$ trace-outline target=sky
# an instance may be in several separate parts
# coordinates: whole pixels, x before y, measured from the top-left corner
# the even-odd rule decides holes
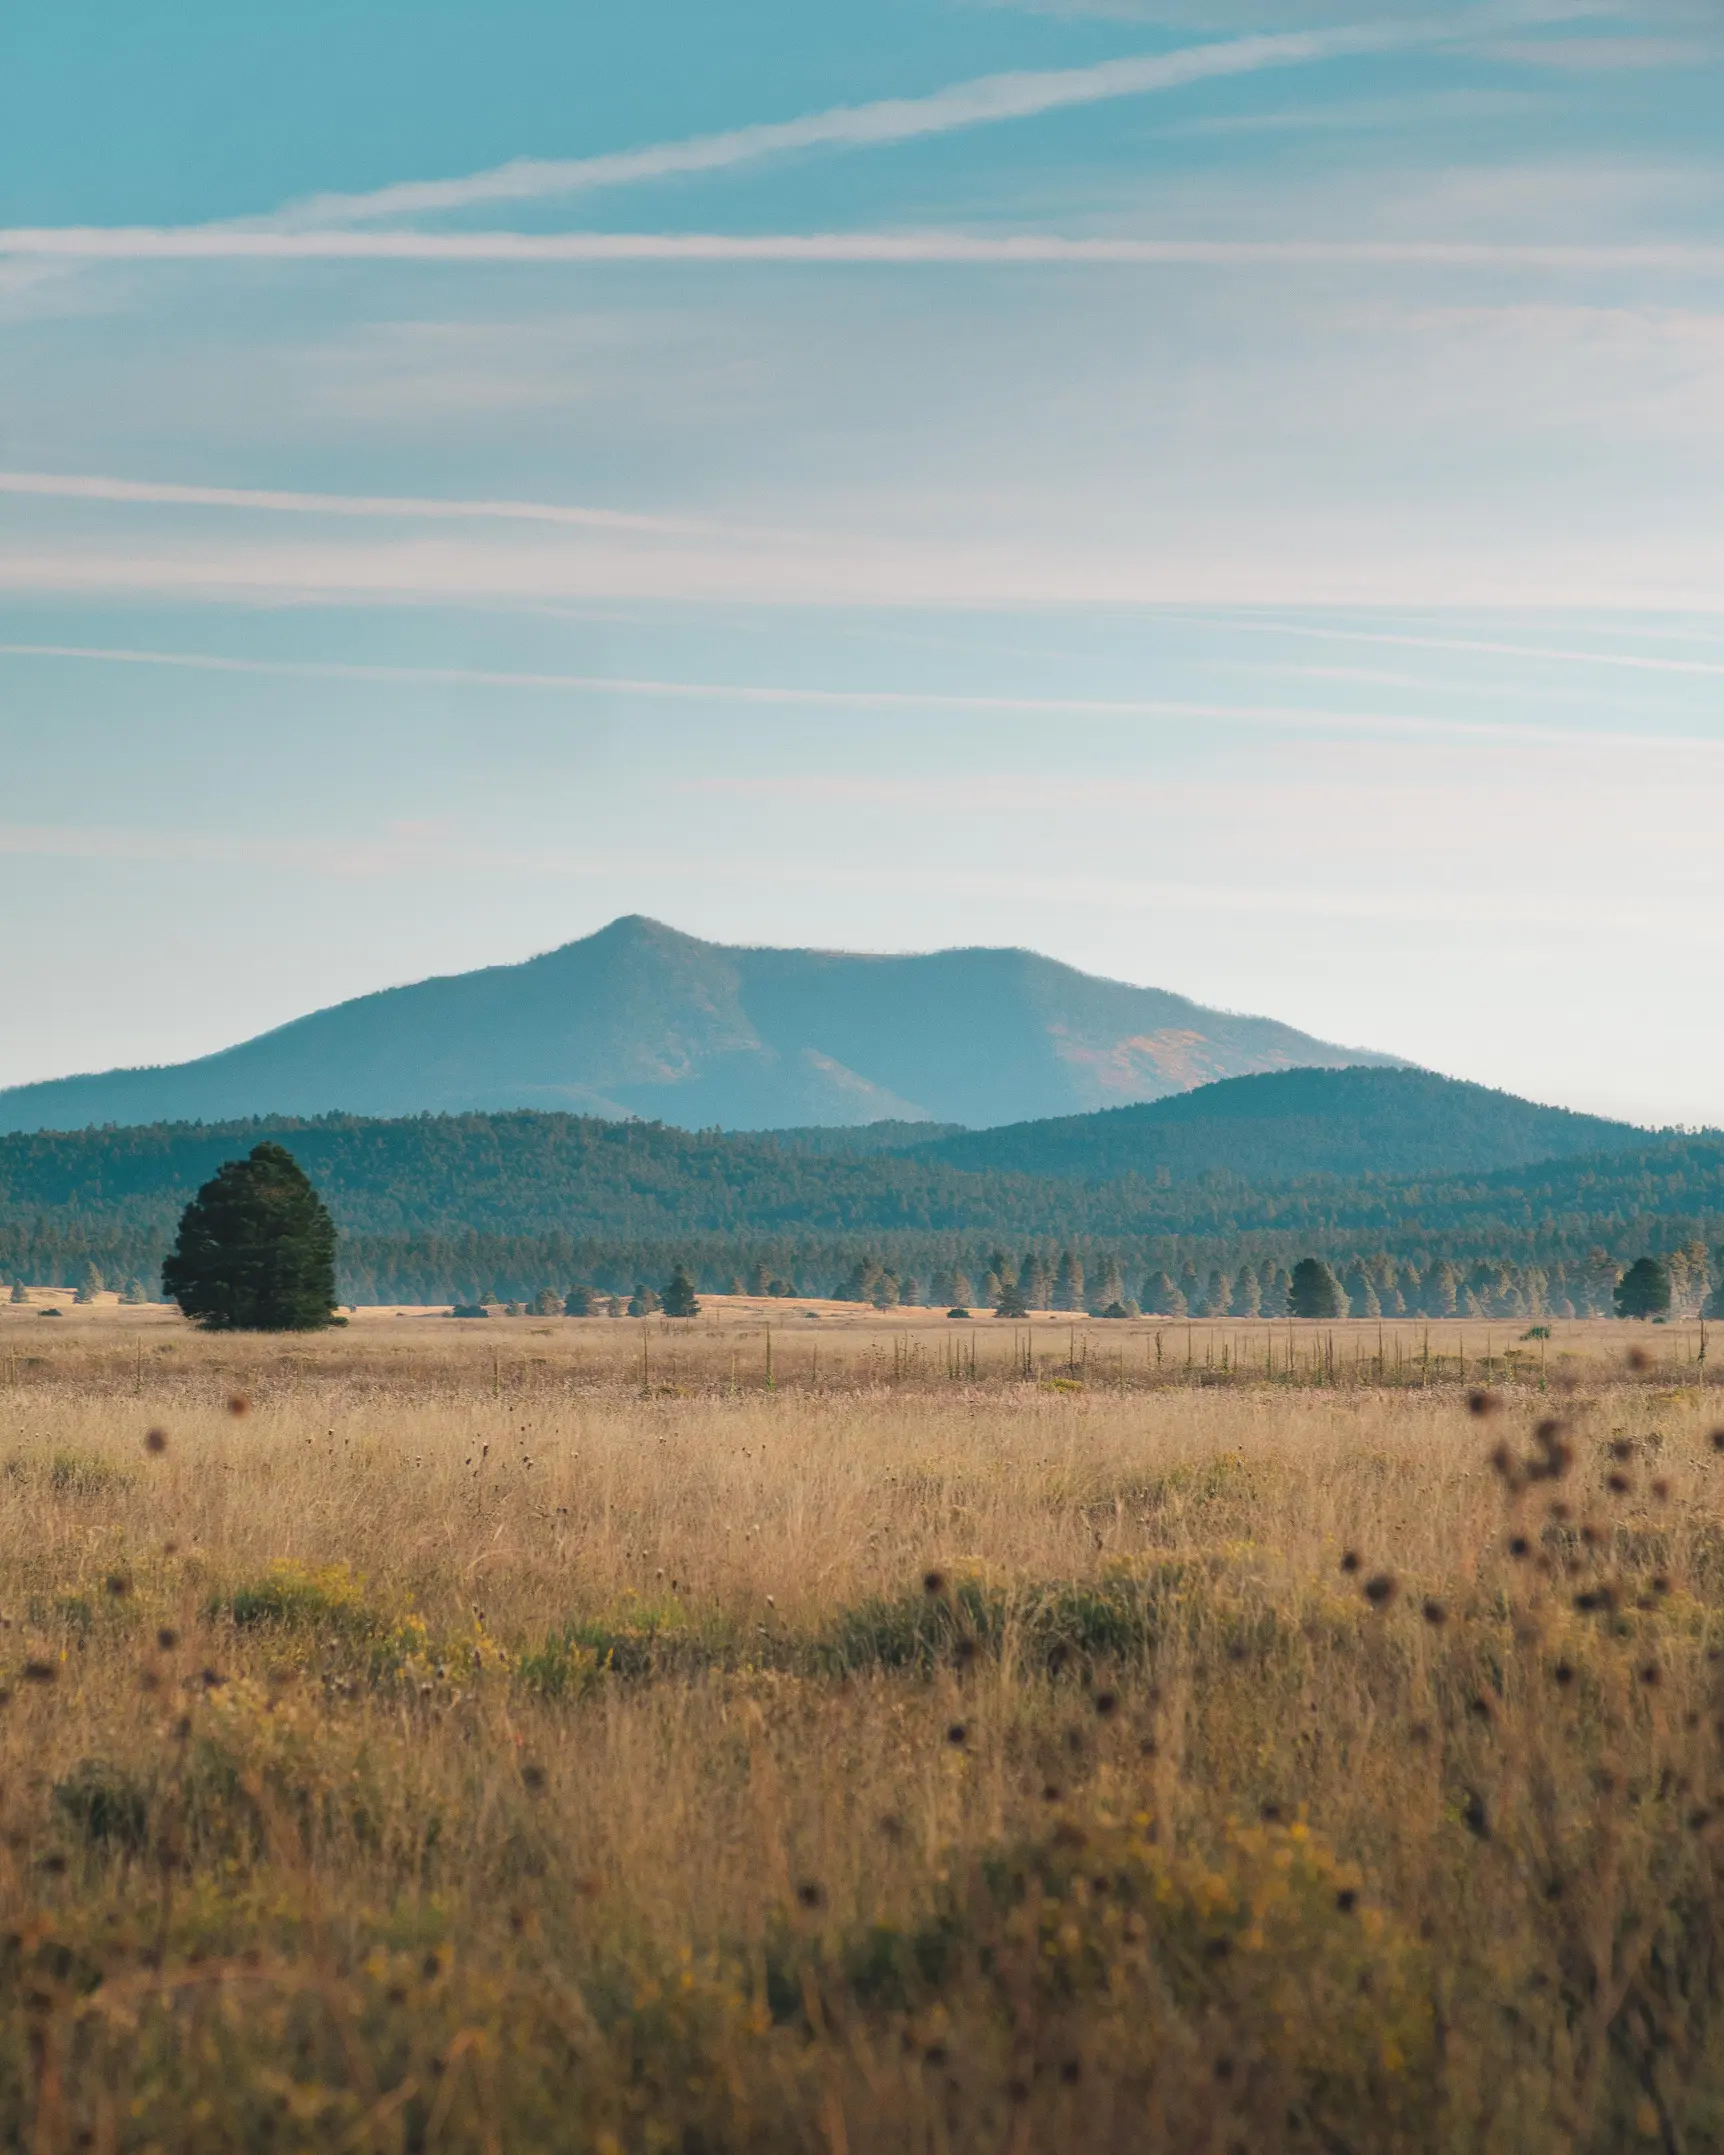
[[[199,1054],[376,986],[522,958],[639,911],[715,940],[889,950],[1009,943],[1556,1102],[1663,1124],[1724,1121],[1724,20],[1713,1],[1462,0],[1393,7],[1311,0],[653,0],[571,9],[564,0],[63,0],[0,26],[0,1084]]]

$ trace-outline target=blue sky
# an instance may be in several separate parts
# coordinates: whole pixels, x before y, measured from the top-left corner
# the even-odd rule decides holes
[[[0,33],[0,1083],[200,1052],[370,986],[529,954],[637,909],[721,939],[893,948],[1008,941],[1557,1100],[1663,1120],[1724,1121],[1719,812],[1724,802],[1724,33],[1714,7],[1185,5],[789,4],[152,5],[70,0]]]

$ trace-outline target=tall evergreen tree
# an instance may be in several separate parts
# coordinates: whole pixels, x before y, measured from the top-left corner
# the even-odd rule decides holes
[[[679,1262],[662,1294],[663,1313],[669,1318],[688,1319],[699,1316],[700,1310],[695,1284],[686,1264]]]
[[[1080,1258],[1068,1248],[1061,1255],[1054,1283],[1052,1306],[1061,1312],[1078,1312],[1084,1308],[1084,1269]]]
[[[1233,1285],[1230,1302],[1229,1313],[1236,1318],[1251,1319],[1258,1317],[1261,1309],[1261,1288],[1258,1276],[1249,1266],[1242,1266]]]
[[[1294,1267],[1288,1297],[1290,1314],[1297,1318],[1326,1320],[1338,1318],[1342,1314],[1343,1302],[1341,1286],[1332,1269],[1320,1259],[1305,1258]]]
[[[332,1219],[296,1159],[281,1145],[265,1141],[245,1159],[224,1164],[184,1210],[174,1249],[163,1265],[163,1290],[189,1318],[212,1330],[304,1331],[324,1328],[336,1321],[336,1232]]]
[[[1662,1263],[1652,1257],[1642,1257],[1631,1266],[1616,1286],[1614,1299],[1617,1316],[1627,1319],[1644,1319],[1667,1315],[1671,1307],[1672,1295],[1669,1273]]]

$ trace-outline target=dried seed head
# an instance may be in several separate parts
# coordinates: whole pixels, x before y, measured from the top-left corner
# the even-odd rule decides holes
[[[1364,1596],[1373,1607],[1381,1609],[1387,1606],[1396,1593],[1397,1587],[1395,1579],[1387,1573],[1380,1573],[1367,1580],[1363,1589]]]
[[[1467,1402],[1468,1411],[1476,1418],[1485,1418],[1498,1411],[1501,1403],[1497,1396],[1487,1389],[1479,1388],[1469,1392]]]
[[[145,1448],[151,1455],[161,1455],[168,1449],[169,1440],[167,1432],[159,1427],[153,1427],[147,1431],[144,1440]]]
[[[1358,1895],[1356,1890],[1351,1888],[1341,1888],[1336,1895],[1336,1910],[1343,1914],[1351,1914],[1356,1910],[1358,1903]]]
[[[163,1627],[157,1630],[156,1641],[158,1649],[165,1653],[174,1651],[179,1643],[179,1633],[171,1627]]]
[[[1617,1468],[1606,1477],[1605,1486],[1609,1493],[1619,1498],[1629,1496],[1633,1486],[1631,1478]]]
[[[58,1669],[54,1663],[39,1658],[25,1661],[22,1672],[25,1682],[37,1685],[49,1685],[57,1681]]]
[[[1427,1598],[1422,1604],[1422,1612],[1425,1622],[1434,1627],[1441,1627],[1447,1622],[1447,1610],[1442,1602],[1433,1598]]]
[[[1633,1456],[1634,1446],[1630,1440],[1619,1437],[1612,1441],[1609,1447],[1610,1456],[1619,1463],[1628,1461]]]
[[[227,1399],[227,1412],[234,1418],[242,1418],[249,1413],[251,1403],[245,1394],[234,1393]]]
[[[1552,1670],[1553,1681],[1561,1688],[1567,1688],[1575,1679],[1575,1670],[1568,1662],[1559,1662]]]
[[[931,1569],[924,1574],[922,1585],[925,1593],[933,1599],[942,1596],[947,1592],[948,1582],[946,1575],[938,1569]]]
[[[1356,1574],[1362,1567],[1362,1558],[1357,1550],[1349,1549],[1343,1553],[1340,1562],[1340,1568],[1343,1573],[1349,1575]]]
[[[1092,1702],[1096,1714],[1103,1719],[1111,1718],[1117,1711],[1119,1702],[1116,1692],[1104,1689],[1095,1694]]]
[[[537,1795],[543,1792],[547,1784],[547,1777],[544,1766],[530,1762],[522,1766],[521,1775],[523,1786],[530,1794]]]
[[[116,1572],[108,1575],[105,1581],[105,1591],[115,1599],[128,1597],[132,1590],[132,1580],[125,1574]]]
[[[955,1722],[949,1726],[946,1732],[946,1742],[954,1748],[963,1748],[968,1740],[969,1732],[967,1724],[960,1722]]]
[[[814,1911],[825,1907],[827,1896],[822,1885],[814,1881],[805,1881],[796,1887],[796,1897],[800,1906],[806,1910]]]
[[[1516,1560],[1524,1560],[1530,1553],[1530,1543],[1525,1535],[1515,1534],[1508,1538],[1507,1547],[1509,1555]]]
[[[1631,1372],[1639,1374],[1648,1371],[1653,1365],[1651,1356],[1642,1348],[1636,1346],[1630,1348],[1626,1357],[1627,1365]]]

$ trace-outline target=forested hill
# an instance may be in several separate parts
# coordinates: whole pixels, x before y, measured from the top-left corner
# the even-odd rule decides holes
[[[369,1122],[349,1117],[0,1137],[0,1276],[75,1285],[89,1262],[113,1277],[152,1275],[187,1196],[220,1164],[269,1135],[288,1145],[324,1192],[341,1227],[351,1292],[379,1299],[452,1299],[473,1284],[520,1292],[566,1278],[652,1276],[685,1253],[708,1286],[760,1262],[821,1292],[868,1253],[929,1275],[958,1263],[980,1275],[994,1245],[1115,1254],[1130,1268],[1383,1251],[1412,1261],[1579,1262],[1599,1247],[1627,1259],[1644,1251],[1724,1242],[1724,1138],[1666,1138],[1623,1151],[1474,1174],[1404,1178],[1295,1176],[1270,1187],[1221,1173],[1160,1188],[1136,1174],[1108,1184],[959,1168],[923,1153],[825,1156],[754,1138],[527,1113]]]
[[[1222,1170],[1256,1185],[1320,1174],[1346,1177],[1484,1173],[1562,1158],[1644,1148],[1655,1134],[1628,1124],[1540,1105],[1513,1095],[1415,1068],[1313,1068],[1228,1079],[1152,1103],[944,1136],[920,1146],[926,1155],[967,1170],[1021,1173],[1102,1182],[1137,1175],[1151,1182],[1182,1183]]]

